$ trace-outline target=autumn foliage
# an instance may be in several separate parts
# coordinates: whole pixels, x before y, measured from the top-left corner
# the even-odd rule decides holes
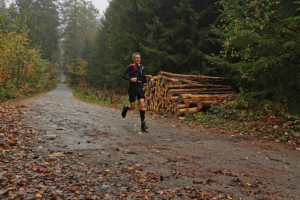
[[[46,87],[50,87],[55,83],[54,79],[55,69],[50,62],[42,59],[38,48],[30,46],[26,28],[19,31],[8,29],[4,27],[0,29],[0,102],[36,93],[46,88]]]
[[[79,57],[78,56],[75,60],[68,65],[67,66],[67,70],[69,75],[70,83],[73,85],[78,85],[85,82],[86,75],[87,61]]]

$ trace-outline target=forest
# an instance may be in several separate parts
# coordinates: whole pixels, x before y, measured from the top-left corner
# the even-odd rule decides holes
[[[155,0],[111,0],[109,5],[104,14],[100,15],[92,2],[84,0],[17,0],[10,4],[4,0],[0,2],[0,43],[1,47],[0,60],[0,102],[21,97],[54,88],[58,80],[58,75],[61,70],[68,76],[70,85],[88,85],[95,88],[116,90],[122,88],[127,88],[128,84],[121,76],[123,72],[131,61],[131,53],[140,51],[142,58],[142,62],[149,74],[155,75],[161,70],[174,73],[205,75],[225,77],[228,83],[245,98],[255,99],[261,101],[268,100],[276,102],[293,110],[299,110],[300,102],[300,1],[296,0],[275,1],[271,0],[167,0],[163,1]]]

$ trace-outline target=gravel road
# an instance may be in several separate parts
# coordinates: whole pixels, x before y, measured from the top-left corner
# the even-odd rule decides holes
[[[36,152],[75,152],[79,154],[83,163],[90,166],[104,165],[125,167],[138,166],[140,170],[154,173],[160,178],[152,183],[152,187],[169,188],[184,188],[211,192],[219,195],[219,199],[300,199],[300,151],[293,150],[283,144],[256,138],[255,137],[228,133],[214,129],[208,129],[190,126],[183,123],[179,123],[174,120],[161,117],[157,118],[151,117],[146,113],[146,119],[149,126],[148,132],[141,132],[139,114],[130,112],[124,120],[121,116],[119,108],[105,107],[80,101],[74,98],[70,90],[63,84],[59,84],[58,88],[44,95],[23,102],[23,110],[26,126],[31,127],[38,133],[36,137]],[[131,184],[126,180],[106,180],[111,190],[117,191],[120,185]],[[156,193],[155,199],[161,199],[160,194]]]

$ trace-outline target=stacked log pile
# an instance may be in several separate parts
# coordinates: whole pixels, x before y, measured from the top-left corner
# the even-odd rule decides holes
[[[200,111],[206,107],[209,107],[213,104],[218,104],[222,102],[227,99],[234,98],[236,94],[231,86],[223,85],[224,79],[220,77],[216,77],[197,75],[191,75],[175,74],[162,71],[158,73],[159,74],[148,81],[144,88],[145,94],[145,100],[148,110],[150,110],[162,113],[170,112],[176,115],[181,116],[183,115],[188,116],[192,114],[196,113]]]

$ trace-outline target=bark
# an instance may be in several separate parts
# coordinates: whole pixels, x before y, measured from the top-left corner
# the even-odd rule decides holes
[[[208,108],[213,104],[218,104],[229,98],[233,98],[237,95],[230,86],[222,84],[220,83],[225,79],[220,77],[214,77],[198,75],[192,75],[174,74],[166,72],[159,72],[159,74],[148,81],[148,84],[144,87],[145,95],[146,99],[145,100],[148,109],[162,113],[167,112],[172,112],[173,114],[181,116],[184,115],[188,116],[195,113],[200,111],[204,108]]]

